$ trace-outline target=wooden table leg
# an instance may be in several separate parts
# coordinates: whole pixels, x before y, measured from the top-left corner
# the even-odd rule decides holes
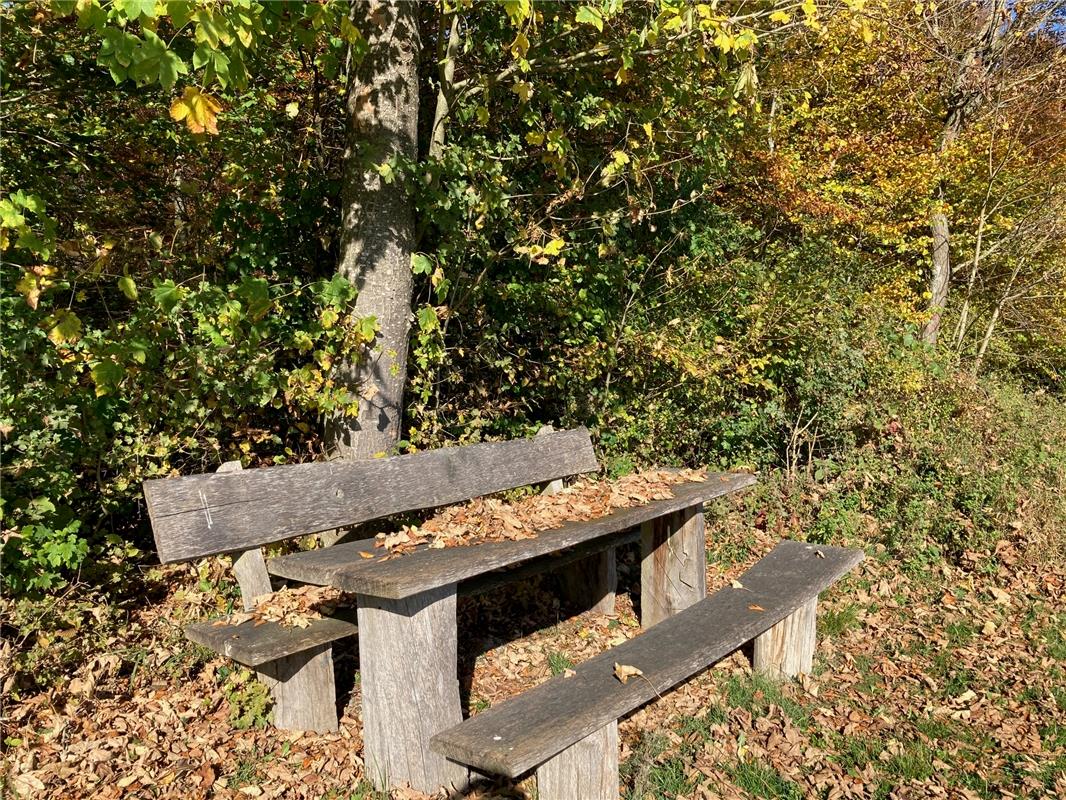
[[[469,770],[430,751],[429,742],[433,734],[462,722],[457,665],[456,586],[451,585],[399,600],[362,595],[357,596],[365,771],[369,781],[382,790],[408,783],[415,790],[431,794],[443,786],[461,789],[467,784]]]
[[[583,610],[590,609],[603,614],[613,614],[615,609],[616,578],[616,557],[615,548],[611,547],[601,552],[593,554],[559,569],[558,576],[564,596],[569,602]]]
[[[706,597],[706,545],[702,505],[696,505],[643,523],[641,527],[641,625],[646,629]]]

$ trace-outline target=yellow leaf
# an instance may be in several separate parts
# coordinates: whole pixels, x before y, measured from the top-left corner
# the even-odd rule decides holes
[[[783,24],[787,23],[791,21],[791,16],[789,13],[781,11],[775,11],[770,16],[771,21]]]
[[[519,32],[511,44],[509,49],[515,58],[524,58],[529,50],[530,42],[524,32]]]
[[[565,240],[557,238],[545,245],[542,251],[544,255],[553,256],[559,255],[565,247]]]
[[[190,131],[195,134],[208,133],[217,134],[217,115],[222,109],[221,104],[213,97],[195,87],[186,87],[181,98],[176,99],[171,105],[170,114],[173,120],[178,121],[184,120]]]
[[[76,341],[80,336],[82,325],[80,320],[74,313],[64,309],[57,312],[50,321],[51,325],[48,332],[48,338],[57,346]]]
[[[55,274],[55,269],[47,266],[33,268],[31,271],[26,272],[16,284],[16,289],[25,297],[27,304],[36,311],[41,293],[53,284],[49,277]]]
[[[517,95],[523,103],[528,102],[532,95],[533,91],[533,87],[531,83],[527,81],[517,81],[511,86],[511,91]]]

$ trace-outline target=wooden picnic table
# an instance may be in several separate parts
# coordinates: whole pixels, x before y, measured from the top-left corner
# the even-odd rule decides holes
[[[189,629],[190,637],[255,667],[272,687],[287,724],[320,729],[336,728],[336,710],[320,708],[333,692],[331,642],[358,631],[365,760],[368,778],[378,786],[409,785],[426,793],[467,782],[468,769],[430,750],[430,738],[462,721],[458,676],[456,597],[461,593],[481,591],[544,569],[568,565],[592,602],[613,607],[615,547],[639,539],[641,548],[641,625],[648,628],[706,597],[704,503],[754,484],[752,475],[712,473],[704,480],[674,484],[671,498],[620,509],[598,519],[567,523],[531,538],[441,549],[425,548],[384,560],[371,539],[264,559],[261,546],[286,539],[599,469],[587,431],[582,428],[521,440],[458,447],[365,462],[331,462],[199,475],[145,483],[145,492],[162,561],[177,561],[238,550],[235,569],[248,608],[256,595],[271,591],[271,577],[335,587],[356,594],[357,624],[326,618],[296,632],[278,626],[197,624]]]

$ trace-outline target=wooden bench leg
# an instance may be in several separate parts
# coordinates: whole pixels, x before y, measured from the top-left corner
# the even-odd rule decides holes
[[[408,783],[415,790],[431,794],[443,786],[465,788],[469,770],[430,751],[429,740],[434,734],[462,722],[457,665],[456,585],[451,585],[400,600],[357,595],[365,770],[367,778],[381,791]]]
[[[536,768],[537,800],[619,800],[619,746],[617,722],[614,721],[572,745]]]
[[[811,673],[816,640],[817,597],[802,606],[754,640],[753,669],[775,680],[794,677],[802,673]]]
[[[706,551],[704,519],[701,505],[696,505],[643,523],[641,527],[642,562],[641,567],[641,626],[648,628],[706,597]]]
[[[602,614],[613,614],[615,609],[615,594],[617,578],[615,550],[613,547],[589,556],[559,569],[558,576],[564,597],[574,605],[583,609],[590,609]]]
[[[312,731],[320,733],[337,731],[339,727],[336,699],[332,645],[327,644],[261,665],[257,669],[259,676],[267,685],[274,699],[274,724],[278,729],[289,730]]]

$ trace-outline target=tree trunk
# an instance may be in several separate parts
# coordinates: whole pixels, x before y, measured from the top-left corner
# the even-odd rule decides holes
[[[941,327],[943,311],[947,301],[951,276],[950,249],[950,230],[948,218],[943,209],[943,192],[941,187],[938,207],[930,217],[930,226],[932,237],[931,253],[932,267],[929,288],[929,317],[922,329],[922,340],[929,344],[936,345]]]
[[[338,272],[359,288],[355,309],[358,316],[375,316],[380,330],[367,351],[348,354],[337,369],[336,379],[360,399],[356,418],[336,415],[327,421],[327,440],[335,455],[350,458],[368,458],[387,451],[399,440],[411,313],[412,272],[410,259],[415,240],[414,202],[406,184],[411,178],[394,172],[387,181],[377,167],[395,156],[412,163],[417,159],[419,89],[418,60],[420,45],[417,3],[374,0],[352,0],[352,15],[368,42],[363,60],[351,72],[346,100],[348,134],[342,194],[342,236]]]
[[[967,122],[984,102],[987,82],[999,67],[1004,37],[1009,27],[1004,25],[1005,0],[993,0],[980,19],[968,46],[954,58],[955,70],[951,87],[946,98],[946,112],[938,151],[942,157],[963,130]],[[937,185],[937,205],[930,217],[932,271],[928,288],[930,317],[923,327],[921,337],[924,342],[935,345],[939,336],[943,312],[948,299],[951,276],[950,247],[950,224],[944,207],[946,194],[944,180]],[[939,30],[935,30],[935,38],[939,39]]]

